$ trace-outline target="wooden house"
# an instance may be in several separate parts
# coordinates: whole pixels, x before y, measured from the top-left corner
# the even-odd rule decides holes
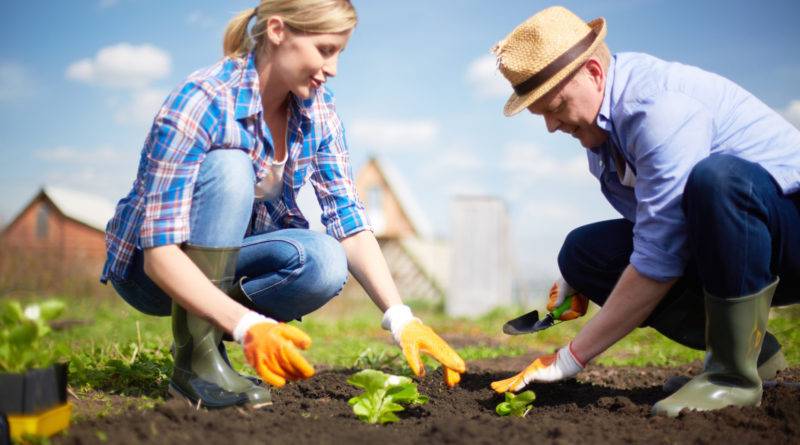
[[[446,291],[448,270],[449,249],[447,244],[441,241],[434,240],[430,224],[405,183],[402,176],[388,164],[373,157],[360,169],[356,177],[356,187],[360,197],[366,207],[374,231],[394,279],[403,298],[428,300],[438,302],[443,300]]]
[[[11,288],[48,286],[71,279],[98,279],[105,259],[104,229],[107,222],[114,214],[114,204],[101,197],[56,187],[43,187],[23,209],[0,233],[0,271],[4,287]]]

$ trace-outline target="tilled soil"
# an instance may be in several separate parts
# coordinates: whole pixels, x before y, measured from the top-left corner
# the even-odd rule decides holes
[[[357,420],[346,401],[359,391],[345,382],[352,370],[326,370],[308,381],[290,384],[274,393],[274,405],[258,412],[237,408],[213,411],[197,410],[181,400],[170,400],[151,410],[128,409],[123,414],[80,421],[66,435],[54,438],[54,443],[83,444],[99,442],[129,444],[191,444],[222,443],[227,445],[264,443],[317,444],[378,443],[388,444],[425,443],[484,444],[636,443],[659,444],[663,443],[728,444],[800,443],[800,387],[790,382],[800,382],[800,367],[784,371],[778,379],[782,384],[766,386],[761,407],[725,409],[713,412],[689,412],[674,419],[649,416],[650,406],[667,395],[660,390],[664,379],[671,375],[697,372],[699,364],[673,368],[628,368],[589,366],[577,381],[531,385],[538,398],[526,418],[504,418],[496,415],[493,408],[503,399],[489,388],[490,382],[505,377],[528,364],[529,357],[473,361],[459,387],[453,390],[444,388],[439,370],[429,375],[419,383],[420,392],[431,397],[426,405],[410,408],[400,414],[401,422],[387,425],[368,425]]]

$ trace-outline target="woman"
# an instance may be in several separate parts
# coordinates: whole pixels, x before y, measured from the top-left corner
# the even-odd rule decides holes
[[[336,75],[338,56],[347,43],[358,18],[348,0],[263,0],[256,8],[242,12],[229,23],[224,40],[225,58],[211,67],[194,73],[168,97],[155,119],[143,150],[132,192],[120,201],[107,229],[108,259],[102,275],[128,303],[146,314],[172,316],[175,363],[169,392],[210,408],[244,404],[256,407],[271,404],[270,393],[257,379],[246,379],[231,369],[221,339],[226,332],[243,345],[247,361],[267,383],[280,388],[287,381],[310,378],[315,372],[298,351],[310,346],[310,338],[300,330],[284,323],[316,310],[341,291],[349,269],[384,314],[382,326],[391,331],[417,376],[425,373],[418,352],[428,352],[444,365],[447,385],[455,385],[465,369],[463,360],[436,334],[418,320],[401,301],[355,190],[342,125],[335,111],[332,94],[324,86],[327,79]],[[311,232],[295,201],[301,186],[308,181],[314,186],[328,235]]]

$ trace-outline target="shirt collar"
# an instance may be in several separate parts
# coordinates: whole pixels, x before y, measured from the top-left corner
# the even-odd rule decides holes
[[[604,91],[604,96],[596,121],[597,125],[602,129],[608,132],[612,132],[612,126],[610,113],[612,97],[611,94],[614,82],[615,72],[615,57],[611,56],[606,75],[606,81]]]
[[[238,120],[245,119],[263,112],[261,97],[261,93],[259,89],[259,79],[255,64],[255,53],[251,52],[246,59],[241,82],[239,88],[236,98],[235,109],[235,118]],[[316,98],[312,97],[306,100],[301,100],[294,95],[290,93],[289,105],[291,115],[311,120],[311,110]]]

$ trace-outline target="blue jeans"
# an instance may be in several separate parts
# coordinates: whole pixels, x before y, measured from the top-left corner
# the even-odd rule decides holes
[[[689,262],[684,274],[643,324],[648,325],[659,318],[666,308],[675,309],[676,303],[684,310],[697,315],[700,324],[704,313],[703,289],[720,298],[730,298],[752,294],[764,288],[777,277],[781,279],[773,299],[773,306],[800,303],[800,193],[785,196],[769,174],[759,165],[729,155],[717,155],[706,158],[694,167],[687,182],[682,201],[688,233]],[[624,219],[599,222],[577,228],[567,236],[558,257],[559,268],[565,280],[595,303],[603,304],[628,264],[633,248],[632,235],[633,223]],[[688,292],[697,298],[692,299],[682,298]]]
[[[333,237],[305,229],[287,229],[244,237],[252,215],[255,177],[249,156],[241,150],[225,150],[210,151],[201,165],[193,194],[190,222],[190,245],[204,247],[240,247],[236,273],[237,278],[246,277],[243,286],[245,293],[252,299],[257,310],[265,315],[280,321],[297,319],[321,307],[340,292],[347,279],[347,261],[341,245]],[[171,314],[171,298],[158,287],[144,272],[143,252],[137,248],[127,280],[121,281],[112,280],[113,287],[130,305],[146,314],[164,316]]]

